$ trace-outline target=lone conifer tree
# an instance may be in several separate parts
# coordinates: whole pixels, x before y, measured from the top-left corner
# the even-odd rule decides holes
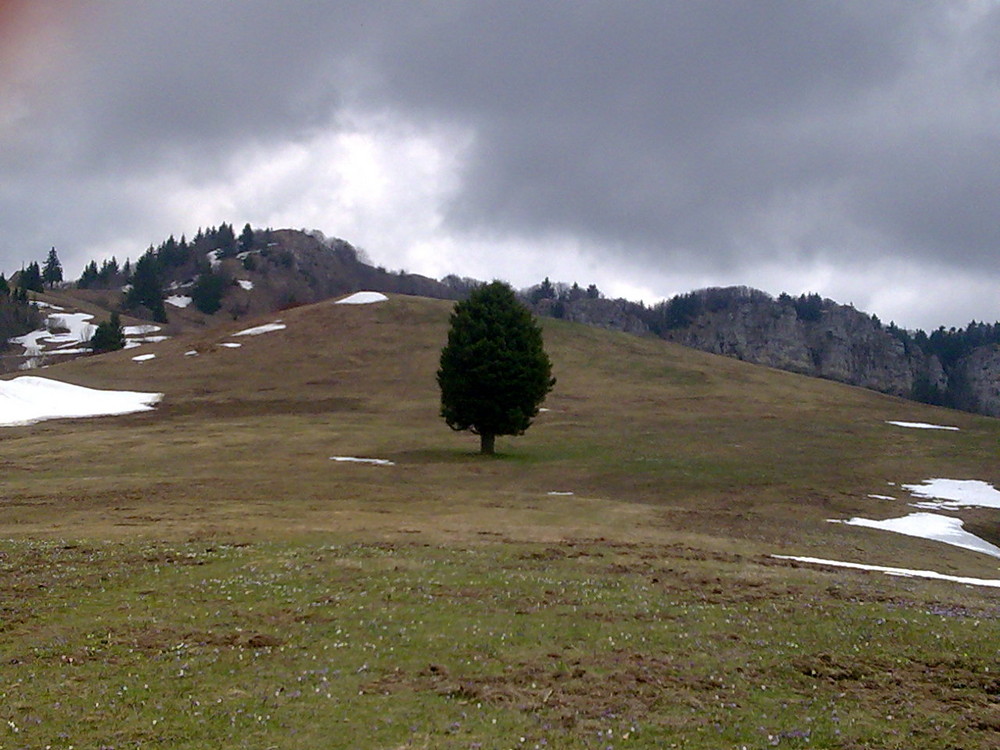
[[[41,272],[41,278],[44,283],[52,287],[63,281],[63,271],[62,266],[57,254],[55,247],[52,247],[49,252],[43,268]]]
[[[109,320],[99,324],[88,344],[95,353],[109,352],[121,349],[125,346],[125,336],[118,311],[113,311]]]
[[[549,359],[543,348],[541,330],[528,309],[520,303],[509,285],[497,281],[474,290],[466,301],[457,303],[452,313],[447,345],[442,350],[437,378],[441,391],[441,415],[455,431],[470,430],[481,438],[481,454],[494,454],[496,435],[520,435],[529,427],[546,395],[555,384]]]

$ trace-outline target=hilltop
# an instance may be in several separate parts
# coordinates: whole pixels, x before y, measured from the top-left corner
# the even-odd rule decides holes
[[[932,404],[1000,417],[1000,324],[970,323],[966,329],[910,332],[854,308],[815,295],[773,296],[748,287],[710,288],[683,294],[650,307],[622,299],[606,299],[597,288],[545,282],[522,291],[523,300],[538,314],[645,336],[655,336],[705,351],[793,372],[832,380]],[[54,249],[43,272],[37,263],[31,264],[37,284],[35,298],[61,312],[87,313],[94,324],[114,310],[125,312],[127,326],[158,325],[156,335],[173,335],[315,302],[362,289],[443,299],[461,299],[477,281],[452,275],[440,280],[371,265],[364,253],[343,239],[329,238],[318,231],[254,229],[247,224],[238,237],[231,224],[199,230],[193,240],[170,238],[121,267],[115,259],[89,263],[78,282],[43,286],[43,276],[60,276]],[[39,334],[23,341],[25,355],[5,354],[1,371],[72,356],[80,348],[60,339],[63,349],[35,346],[44,339]],[[63,331],[65,316],[48,324]]]

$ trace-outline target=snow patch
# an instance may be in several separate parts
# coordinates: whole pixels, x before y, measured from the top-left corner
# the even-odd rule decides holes
[[[229,342],[223,342],[218,345],[223,347],[235,349],[235,348],[239,348],[243,345],[241,343]]]
[[[371,464],[375,465],[392,466],[396,464],[392,461],[384,459],[370,458],[364,458],[345,456],[331,456],[330,460],[341,462],[347,462]]]
[[[132,360],[138,362],[148,361],[156,358],[156,354],[151,353],[147,354],[139,355],[132,357]]]
[[[978,480],[961,480],[938,478],[926,479],[922,484],[906,484],[901,487],[917,498],[926,498],[924,502],[912,503],[913,507],[928,510],[956,510],[962,507],[977,507],[1000,508],[1000,492],[989,483]]]
[[[550,491],[545,494],[552,496],[573,496],[575,492],[569,491]]]
[[[124,326],[122,330],[125,336],[144,336],[155,333],[161,330],[161,327],[157,325],[147,324],[131,326]]]
[[[164,299],[164,302],[173,306],[180,308],[186,308],[193,302],[192,297],[184,295],[173,295]]]
[[[287,326],[279,320],[272,323],[254,327],[240,331],[231,335],[236,336],[254,336],[285,329]]]
[[[93,389],[35,376],[22,376],[9,381],[0,381],[0,426],[26,425],[49,419],[117,415],[149,410],[164,396],[160,393],[150,393]]]
[[[47,323],[48,328],[68,328],[68,333],[54,335],[49,337],[49,341],[53,343],[63,343],[68,341],[77,342],[89,341],[96,330],[96,326],[89,322],[95,316],[85,313],[56,313],[48,316]]]
[[[871,499],[886,500],[895,500],[896,498],[886,495],[874,494],[870,494],[866,496]]]
[[[338,301],[334,304],[369,304],[387,301],[388,297],[381,293],[369,291],[360,291]]]
[[[185,351],[184,356],[197,356],[199,355],[198,351],[194,350],[190,350],[186,352]]]
[[[886,423],[891,425],[908,428],[935,430],[960,431],[960,428],[953,426],[947,426],[918,422],[892,421],[887,420]]]
[[[984,579],[954,576],[938,573],[934,571],[919,570],[854,563],[809,557],[778,555],[771,555],[776,559],[782,559],[811,564],[824,565],[885,573],[889,575],[923,578],[953,582],[969,585],[1000,588],[1000,580],[992,579]]]
[[[964,530],[963,523],[960,519],[933,513],[922,512],[909,514],[903,517],[886,519],[879,521],[856,517],[846,521],[830,520],[835,523],[877,529],[945,543],[954,546],[979,552],[1000,558],[1000,548]]]
[[[237,284],[243,289],[247,291],[253,290],[254,286],[253,282],[249,280],[237,280]]]

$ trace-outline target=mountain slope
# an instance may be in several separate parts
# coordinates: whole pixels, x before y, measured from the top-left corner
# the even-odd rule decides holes
[[[3,431],[9,492],[38,500],[37,512],[0,525],[0,531],[114,533],[114,524],[133,514],[154,519],[137,527],[162,534],[159,523],[225,528],[264,523],[277,529],[337,528],[336,518],[353,515],[387,532],[410,526],[428,533],[464,533],[498,523],[527,538],[561,536],[570,528],[591,528],[628,538],[695,533],[707,539],[738,540],[760,550],[856,554],[859,535],[827,524],[827,519],[873,512],[870,494],[886,494],[887,482],[912,483],[936,475],[1000,482],[993,458],[999,423],[699,352],[669,343],[546,319],[545,336],[558,384],[534,426],[521,438],[500,440],[501,461],[483,462],[475,457],[475,438],[450,432],[439,418],[434,372],[446,332],[450,303],[398,296],[382,304],[352,306],[323,302],[263,318],[184,335],[136,350],[85,358],[51,368],[44,374],[88,387],[164,392],[163,403],[149,415],[55,423]],[[882,539],[862,556],[869,562],[918,559],[913,543]],[[396,465],[381,473],[331,465],[332,455],[389,459]],[[962,427],[958,433],[919,432],[886,425],[886,420],[941,422]],[[272,323],[278,316],[286,328],[257,336],[232,336],[252,323]],[[959,559],[974,570],[990,567],[966,553],[937,549],[942,560]],[[53,519],[50,509],[73,496],[73,512]],[[906,511],[905,495],[876,509],[881,513]],[[61,457],[39,481],[36,470],[52,455]],[[407,511],[379,519],[372,509],[384,507]],[[132,361],[137,350],[155,354],[154,360]],[[983,513],[968,511],[968,520],[978,522]],[[235,509],[256,509],[235,518]]]

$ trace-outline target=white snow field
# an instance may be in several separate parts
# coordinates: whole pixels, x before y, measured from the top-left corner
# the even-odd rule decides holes
[[[772,558],[790,560],[810,564],[825,565],[886,573],[884,574],[906,577],[915,577],[954,582],[968,585],[1000,588],[1000,580],[994,579],[983,579],[948,575],[926,570],[920,570],[870,565],[831,560],[819,558],[781,555],[772,555]]]
[[[872,528],[945,543],[954,546],[979,552],[1000,558],[1000,548],[964,530],[961,519],[933,513],[921,512],[897,518],[892,518],[879,521],[857,517],[844,521],[830,519],[831,522],[854,526]]]
[[[246,329],[233,334],[233,336],[254,336],[277,331],[282,330],[286,328],[286,324],[279,320],[274,322]]]
[[[386,459],[368,458],[363,458],[347,456],[331,456],[329,459],[337,462],[341,462],[360,463],[387,466],[395,466],[394,462]]]
[[[148,361],[156,358],[156,354],[152,353],[147,354],[139,355],[132,357],[132,361],[141,362]]]
[[[338,301],[334,304],[369,304],[387,301],[388,297],[381,293],[369,291],[360,291]]]
[[[893,421],[886,421],[886,423],[891,425],[908,428],[935,430],[960,431],[960,428],[953,426],[948,426],[917,422]]]
[[[237,284],[244,290],[249,291],[253,289],[254,285],[252,281],[248,280],[237,280]]]
[[[922,484],[901,485],[915,497],[926,499],[921,502],[910,504],[914,507],[926,510],[956,510],[962,507],[977,507],[1000,508],[1000,492],[989,483],[978,480],[960,480],[940,478],[925,479]]]
[[[38,356],[44,353],[56,353],[61,346],[65,352],[66,345],[77,345],[89,341],[97,327],[88,321],[93,320],[93,315],[82,313],[65,313],[61,312],[48,315],[46,319],[46,328],[36,330],[18,337],[11,338],[9,342],[23,345],[25,356]],[[61,333],[51,333],[52,328],[68,330]],[[46,346],[55,347],[51,352],[43,352]]]
[[[23,356],[29,359],[19,369],[33,369],[41,364],[43,358],[49,355],[74,355],[90,353],[90,349],[83,345],[91,339],[97,328],[92,322],[94,316],[86,313],[55,312],[46,316],[46,327],[15,338],[9,339],[11,343],[19,344],[24,347]],[[125,348],[130,349],[149,343],[154,343],[166,340],[169,336],[153,335],[161,330],[160,326],[149,324],[131,326],[123,326],[123,332],[126,338]],[[60,333],[51,333],[52,329],[66,330]],[[61,309],[50,305],[50,309]]]
[[[116,391],[92,389],[46,378],[31,376],[21,376],[12,380],[0,382],[0,426],[13,426],[26,425],[49,419],[118,415],[149,410],[162,399],[163,394],[126,391]]]

